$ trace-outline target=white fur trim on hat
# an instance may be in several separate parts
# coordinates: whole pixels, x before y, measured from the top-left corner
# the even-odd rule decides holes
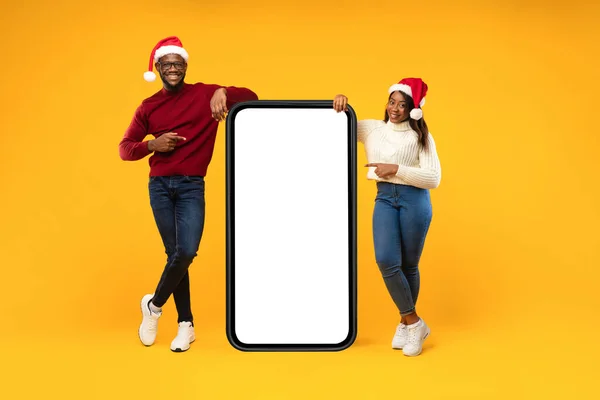
[[[166,45],[168,46],[163,46],[159,48],[155,51],[154,60],[156,62],[162,57],[168,54],[175,54],[179,55],[187,62],[189,57],[188,52],[183,48],[178,46],[170,45]]]
[[[390,94],[394,92],[395,91],[401,91],[406,94],[412,98],[412,90],[410,86],[405,84],[401,84],[397,83],[390,86],[389,90],[388,90]],[[413,118],[418,120],[418,119],[422,118],[422,110],[416,108],[412,110],[411,111],[411,118],[413,115],[412,111],[416,110],[418,111],[415,111],[414,115],[419,117]],[[425,97],[423,97],[420,102],[419,107],[423,107],[425,103]]]
[[[400,90],[401,91],[412,97],[412,92],[411,87],[405,84],[393,84],[389,89],[388,91],[391,95],[392,92]]]

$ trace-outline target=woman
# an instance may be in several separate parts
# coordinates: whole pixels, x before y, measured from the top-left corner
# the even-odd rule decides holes
[[[441,177],[441,169],[434,141],[422,116],[422,109],[428,86],[419,78],[407,78],[390,86],[384,120],[363,120],[358,122],[358,140],[364,144],[369,167],[367,178],[377,181],[377,192],[373,215],[373,235],[376,259],[387,288],[401,315],[401,320],[392,341],[392,348],[401,349],[406,356],[415,356],[421,354],[423,342],[430,333],[430,329],[416,311],[415,305],[419,294],[420,280],[418,265],[432,217],[432,211],[429,190],[438,187]],[[332,103],[336,112],[347,111],[348,98],[343,95],[337,95]]]

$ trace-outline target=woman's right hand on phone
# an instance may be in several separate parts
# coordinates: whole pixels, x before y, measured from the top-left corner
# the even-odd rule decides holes
[[[348,98],[344,95],[343,94],[340,94],[336,95],[333,101],[333,105],[334,109],[336,112],[347,111]]]

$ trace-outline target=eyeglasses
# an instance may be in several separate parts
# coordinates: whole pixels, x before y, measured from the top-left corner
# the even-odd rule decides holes
[[[162,63],[159,63],[161,70],[165,71],[169,70],[172,66],[176,68],[178,70],[182,70],[185,68],[185,64],[181,62],[166,62]]]

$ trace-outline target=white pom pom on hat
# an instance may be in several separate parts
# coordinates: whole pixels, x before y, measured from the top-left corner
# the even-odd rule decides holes
[[[189,58],[187,51],[183,47],[182,43],[177,36],[170,36],[159,41],[152,50],[150,57],[148,69],[143,75],[144,79],[148,82],[152,82],[156,80],[156,75],[153,71],[154,64],[162,57],[168,54],[175,54],[179,55],[187,62]]]
[[[143,73],[144,79],[145,80],[148,82],[152,82],[155,81],[156,77],[156,74],[152,71],[147,71]]]
[[[423,114],[421,108],[413,108],[410,112],[410,117],[415,120],[418,120],[422,118]]]
[[[390,86],[387,92],[390,94],[395,91],[401,91],[413,99],[415,106],[410,112],[410,117],[415,120],[419,120],[424,116],[421,108],[425,103],[425,98],[428,88],[427,84],[420,78],[405,78],[397,83]]]

